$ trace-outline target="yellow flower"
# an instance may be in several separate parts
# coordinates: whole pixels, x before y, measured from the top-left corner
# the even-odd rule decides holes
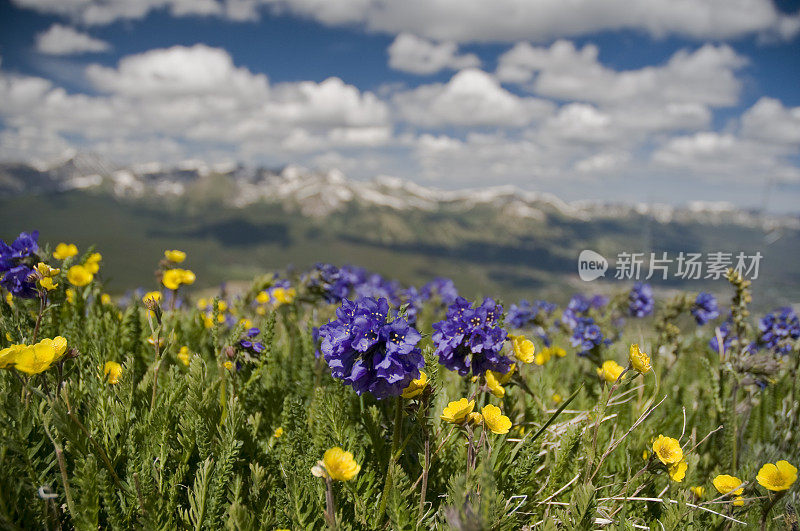
[[[16,352],[13,363],[16,370],[32,375],[41,373],[49,368],[63,356],[66,351],[67,345],[66,339],[60,336],[50,339],[44,339],[34,345],[28,346],[22,346]]]
[[[666,465],[672,465],[680,462],[683,458],[683,453],[678,440],[670,437],[666,437],[660,434],[652,444],[652,448],[659,460]]]
[[[274,430],[273,435],[274,438],[280,438],[284,433],[284,429],[281,427],[279,427]]]
[[[154,303],[160,303],[162,296],[161,292],[157,291],[150,291],[145,294],[142,298],[142,302],[146,305],[148,304],[148,299]]]
[[[554,355],[558,357],[562,357],[562,358],[566,356],[566,351],[564,348],[556,346],[557,347],[551,347],[550,349]]]
[[[505,394],[505,390],[500,383],[494,371],[486,370],[485,377],[487,386],[492,394],[497,397],[502,398]]]
[[[181,270],[183,271],[181,281],[182,284],[190,285],[194,283],[196,279],[196,277],[195,273],[190,270]]]
[[[99,270],[99,263],[102,259],[102,255],[96,252],[89,255],[84,265],[88,271],[92,273],[92,274],[96,274]]]
[[[702,499],[704,495],[706,489],[702,486],[692,486],[689,490],[691,491],[694,496],[698,499]]]
[[[74,303],[75,297],[75,290],[70,288],[67,288],[65,292],[66,296],[66,299],[68,303]]]
[[[182,251],[178,250],[166,250],[164,253],[166,259],[170,262],[178,264],[183,262],[186,258],[186,253]]]
[[[103,373],[107,380],[110,384],[114,385],[118,384],[123,371],[122,365],[116,362],[112,361],[106,361],[103,367]]]
[[[20,351],[26,347],[24,344],[13,344],[5,349],[0,350],[0,369],[13,367],[16,362],[17,355]]]
[[[407,387],[403,391],[401,397],[408,399],[414,398],[420,395],[424,390],[427,385],[427,376],[424,371],[420,371],[420,377],[411,381]]]
[[[797,468],[784,459],[774,464],[768,463],[762,466],[756,478],[759,484],[765,488],[772,491],[783,491],[789,489],[793,483],[797,480]]]
[[[70,267],[67,273],[67,278],[70,283],[78,287],[82,287],[87,285],[93,281],[93,273],[85,267],[81,265],[75,265]]]
[[[225,361],[223,365],[225,369],[230,370],[232,370],[233,366],[233,363],[230,361]]]
[[[508,432],[512,425],[511,420],[501,412],[500,408],[491,404],[489,404],[483,407],[482,412],[485,425],[491,431],[496,434],[504,434]]]
[[[345,451],[339,447],[335,447],[325,451],[322,462],[325,470],[331,479],[337,481],[348,481],[354,478],[359,472],[361,467],[354,459],[352,453]]]
[[[269,293],[265,291],[262,291],[257,294],[256,298],[256,302],[259,304],[265,304],[269,302],[270,298]]]
[[[177,356],[180,361],[186,366],[190,366],[190,360],[191,354],[187,346],[182,346],[179,350]]]
[[[39,262],[35,267],[36,271],[44,278],[53,277],[59,274],[61,270],[57,268],[52,268],[47,264],[43,262]]]
[[[720,494],[728,494],[732,492],[734,495],[741,496],[744,490],[743,488],[737,488],[745,482],[734,476],[728,475],[719,475],[714,478],[712,482],[714,486]]]
[[[668,472],[672,480],[678,482],[682,482],[685,476],[688,466],[685,460],[682,460],[677,463],[668,466]]]
[[[102,293],[100,299],[101,304],[106,305],[107,305],[111,304],[112,300],[110,295],[106,293]]]
[[[50,277],[46,277],[39,280],[39,282],[40,286],[45,289],[49,291],[51,291],[56,288],[59,284],[58,283],[53,281],[54,280]]]
[[[10,293],[6,293],[5,299],[7,304],[12,307],[13,307],[14,303],[13,302],[13,295],[9,292]]]
[[[286,288],[278,287],[273,290],[272,297],[280,304],[289,304],[293,302],[296,295],[296,291],[295,288]]]
[[[473,425],[478,425],[482,423],[483,421],[483,416],[479,413],[477,412],[473,412],[468,415],[467,419],[467,423]]]
[[[552,396],[552,399],[555,404],[560,404],[563,400],[563,399],[560,394],[556,393],[555,392]]]
[[[178,268],[175,268],[165,271],[162,278],[162,282],[164,286],[171,290],[176,290],[183,284],[189,285],[194,283],[196,279],[195,274],[191,271]]]
[[[610,383],[615,383],[618,379],[624,370],[625,369],[613,360],[608,360],[602,363],[602,367],[597,369],[597,374],[607,382]]]
[[[69,244],[62,242],[56,245],[56,247],[53,253],[53,257],[59,260],[63,260],[74,256],[78,254],[78,250],[76,244]]]
[[[645,352],[641,351],[638,344],[631,344],[629,351],[629,361],[634,369],[642,374],[645,374],[651,370],[650,359],[648,355]]]
[[[521,336],[509,336],[512,340],[512,345],[514,354],[517,359],[522,362],[528,364],[532,363],[534,361],[535,347],[532,341],[520,335]]]
[[[534,360],[534,364],[541,366],[547,363],[551,359],[552,355],[551,350],[546,346],[542,351],[536,354]]]
[[[466,421],[468,416],[473,411],[476,401],[463,398],[457,401],[453,401],[449,402],[448,406],[444,408],[443,413],[440,418],[447,422],[455,424],[462,424]]]
[[[246,318],[243,318],[239,320],[239,324],[243,326],[246,329],[252,328],[253,324],[251,320]]]

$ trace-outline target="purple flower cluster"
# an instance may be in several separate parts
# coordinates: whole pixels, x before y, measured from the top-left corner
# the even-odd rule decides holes
[[[765,348],[782,355],[786,355],[792,352],[795,343],[800,337],[800,322],[796,313],[789,307],[785,307],[775,312],[769,313],[760,320],[758,326],[760,334],[758,343],[761,348]]]
[[[692,306],[690,311],[698,325],[703,325],[716,318],[720,315],[717,301],[712,294],[705,292],[701,292],[697,296]]]
[[[412,325],[416,325],[419,312],[423,305],[424,301],[419,291],[414,287],[412,286],[399,292],[400,305],[407,305],[405,315],[406,320]]]
[[[319,336],[322,340],[321,350],[331,370],[332,376],[351,386],[359,395],[368,391],[379,399],[400,395],[413,379],[418,378],[425,362],[420,349],[416,346],[421,338],[420,333],[400,317],[388,323],[389,305],[385,298],[363,297],[353,302],[345,298],[336,312],[337,318],[319,328]]]
[[[629,314],[634,317],[641,318],[653,313],[655,302],[652,288],[649,284],[637,282],[633,287],[629,295]]]
[[[430,300],[437,297],[443,305],[449,306],[456,302],[458,296],[458,292],[453,281],[450,279],[442,277],[437,277],[424,285],[420,291],[420,294],[423,300]]]
[[[537,300],[532,304],[526,300],[521,300],[519,305],[512,304],[507,314],[507,322],[512,328],[521,329],[529,326],[535,324],[536,318],[540,315],[548,316],[556,309],[556,305],[545,301]]]
[[[587,356],[593,353],[602,345],[611,344],[610,340],[604,338],[602,331],[592,318],[588,317],[580,317],[577,321],[573,330],[573,334],[570,340],[572,346],[579,349],[577,353],[580,356]]]
[[[352,284],[349,277],[346,272],[331,264],[323,263],[317,263],[311,271],[306,276],[305,282],[310,291],[314,293],[318,293],[327,302],[332,304],[341,302],[341,300],[348,297],[352,288]]]
[[[729,318],[719,326],[719,330],[722,341],[722,353],[725,354],[731,347],[733,343],[737,338],[732,329],[732,323]],[[720,345],[715,331],[714,335],[709,342],[709,347],[716,353],[720,353]],[[744,352],[750,354],[756,352],[756,346],[754,343],[750,343],[744,347]]]
[[[590,309],[600,309],[608,303],[608,298],[601,295],[595,295],[590,298],[582,294],[576,294],[570,300],[566,308],[562,313],[561,321],[571,329],[575,329],[580,319],[586,317]]]
[[[252,354],[257,355],[263,353],[265,349],[263,343],[254,340],[261,332],[259,328],[253,327],[246,331],[244,336],[238,343],[241,348]]]
[[[33,267],[39,259],[36,255],[38,251],[38,230],[30,233],[22,232],[10,246],[0,239],[0,278],[0,285],[15,296],[22,298],[32,298],[36,296],[36,283],[28,280],[29,275],[33,272]]]
[[[487,370],[503,373],[508,372],[512,363],[509,358],[500,354],[508,333],[497,323],[503,312],[503,308],[490,298],[486,298],[480,306],[473,307],[463,297],[457,297],[453,304],[448,307],[445,320],[433,324],[434,333],[432,337],[440,363],[450,370],[458,371],[462,375],[467,375],[471,370],[473,375],[483,374]]]

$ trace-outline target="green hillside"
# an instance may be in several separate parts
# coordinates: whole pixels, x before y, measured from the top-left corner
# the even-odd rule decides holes
[[[588,290],[576,276],[576,260],[581,249],[593,249],[613,260],[618,252],[667,251],[674,257],[679,252],[727,251],[763,254],[755,306],[771,307],[799,300],[800,274],[794,265],[800,257],[800,233],[784,229],[775,242],[768,244],[763,230],[736,225],[705,225],[694,222],[657,223],[651,217],[581,221],[551,210],[543,220],[506,216],[494,205],[479,205],[468,209],[410,210],[403,211],[353,204],[345,211],[311,219],[273,204],[258,204],[242,209],[220,207],[212,193],[181,203],[115,200],[104,194],[70,193],[7,198],[0,201],[0,237],[7,240],[23,230],[40,229],[43,242],[73,241],[83,248],[93,243],[103,252],[109,291],[119,293],[133,287],[152,285],[152,270],[166,248],[179,248],[189,253],[188,266],[197,272],[199,287],[213,287],[224,281],[250,280],[255,275],[286,267],[286,263],[302,269],[320,261],[357,264],[408,284],[420,284],[437,275],[450,276],[466,295],[496,294],[512,300],[524,297],[546,297],[563,302],[572,292]],[[719,290],[724,281],[673,281],[655,284],[666,289],[674,288]],[[589,290],[603,291],[620,287],[609,270],[609,280],[591,283]]]

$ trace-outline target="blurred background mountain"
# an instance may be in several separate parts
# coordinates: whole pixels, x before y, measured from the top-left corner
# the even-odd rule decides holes
[[[171,168],[154,164],[118,168],[91,154],[75,154],[50,165],[0,164],[0,237],[6,241],[24,230],[40,229],[42,242],[75,242],[83,249],[94,243],[104,256],[104,274],[112,294],[153,283],[152,271],[166,248],[179,248],[190,254],[187,265],[197,273],[199,287],[213,287],[225,281],[247,281],[259,274],[292,266],[303,270],[317,262],[360,265],[406,284],[419,285],[438,275],[453,278],[461,291],[468,296],[495,294],[510,300],[544,297],[561,303],[576,291],[606,292],[629,285],[613,277],[613,261],[619,252],[667,252],[672,259],[680,252],[761,252],[763,257],[755,287],[756,306],[771,308],[797,300],[800,293],[800,220],[795,216],[767,215],[721,203],[692,203],[682,207],[653,204],[624,205],[595,202],[565,202],[549,194],[522,191],[510,186],[454,191],[435,190],[388,176],[369,181],[350,181],[339,171],[313,172],[292,166],[276,169],[207,165],[189,162]],[[612,264],[606,279],[587,284],[577,278],[577,256],[582,249],[592,249],[606,256]],[[649,280],[659,289],[725,290],[725,280],[656,280]]]

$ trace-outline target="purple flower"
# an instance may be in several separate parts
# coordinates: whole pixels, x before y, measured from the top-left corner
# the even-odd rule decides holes
[[[548,316],[555,310],[556,305],[545,301],[536,300],[533,304],[526,300],[521,300],[519,305],[512,304],[508,312],[506,320],[512,328],[521,329],[536,324],[537,317],[541,315]]]
[[[722,353],[725,354],[731,348],[733,343],[737,338],[732,329],[732,322],[730,317],[719,326],[719,334],[722,339]],[[720,346],[715,329],[715,333],[709,342],[709,347],[716,353],[720,353]],[[756,350],[756,346],[753,342],[744,347],[744,353],[754,353]]]
[[[420,349],[416,346],[422,336],[401,317],[388,322],[389,302],[384,298],[362,297],[353,302],[345,298],[336,312],[336,318],[318,329],[321,340],[321,351],[331,370],[332,376],[353,387],[357,394],[369,392],[379,399],[401,394],[411,381],[419,377],[425,362]]]
[[[23,232],[9,245],[0,240],[0,280],[0,285],[15,296],[22,298],[32,298],[36,296],[36,283],[28,280],[29,275],[33,272],[32,268],[38,260],[36,254],[38,250],[38,230],[30,233]]]
[[[690,310],[698,325],[703,325],[720,316],[717,301],[713,295],[705,292],[701,292],[697,296]]]
[[[318,263],[311,272],[307,274],[305,281],[310,291],[320,294],[327,303],[338,303],[349,295],[352,289],[351,278],[344,269],[340,269],[331,264]]]
[[[420,292],[413,286],[401,291],[399,295],[401,305],[407,305],[405,315],[406,320],[411,324],[416,326],[418,315],[423,305],[424,302]]]
[[[653,313],[655,302],[653,294],[652,287],[648,284],[637,282],[632,289],[629,295],[629,314],[634,317],[641,318]]]
[[[449,306],[453,304],[458,297],[458,292],[453,281],[450,279],[442,277],[438,277],[424,285],[420,292],[421,297],[425,300],[429,300],[435,297],[438,297],[442,304]]]
[[[602,345],[611,344],[610,340],[604,338],[602,331],[592,318],[587,317],[583,317],[578,319],[574,328],[572,336],[570,340],[572,346],[579,349],[577,354],[583,357],[591,354]]]
[[[243,349],[253,354],[262,354],[265,350],[265,346],[260,342],[252,340],[255,338],[261,333],[260,329],[256,327],[252,327],[246,331],[244,337],[239,342],[239,346]]]
[[[462,375],[467,375],[471,370],[473,375],[479,375],[488,370],[504,373],[508,371],[512,363],[510,359],[500,354],[507,335],[506,331],[496,324],[504,309],[491,298],[486,298],[480,306],[473,307],[463,297],[458,297],[448,309],[445,319],[433,325],[434,332],[433,339],[440,363],[450,370],[458,371]]]
[[[786,355],[792,352],[795,342],[800,336],[800,322],[795,312],[789,306],[768,314],[761,319],[758,326],[760,334],[757,345],[761,348],[765,348],[782,355]]]

